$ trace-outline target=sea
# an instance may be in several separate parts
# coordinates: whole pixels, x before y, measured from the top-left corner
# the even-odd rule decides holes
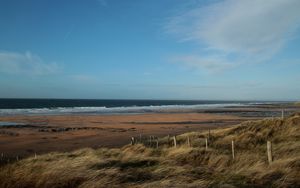
[[[233,101],[211,100],[119,100],[97,99],[0,99],[0,116],[15,115],[49,115],[72,114],[119,114],[142,113],[155,113],[171,111],[192,110],[233,107],[245,106],[268,103],[275,103],[268,101]]]

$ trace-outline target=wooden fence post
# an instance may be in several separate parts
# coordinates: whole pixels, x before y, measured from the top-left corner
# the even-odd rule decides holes
[[[281,118],[283,121],[284,117],[284,110],[282,110],[281,113]]]
[[[205,149],[208,150],[208,140],[209,139],[205,138]]]
[[[267,151],[268,161],[270,165],[273,161],[272,150],[272,145],[271,141],[267,141]]]
[[[34,158],[37,159],[37,155],[35,151],[35,155]]]
[[[157,137],[156,142],[156,147],[158,150],[159,144],[158,138]]]
[[[168,146],[170,146],[170,137],[169,133],[167,138],[168,142]]]
[[[174,147],[176,148],[177,147],[177,143],[176,136],[173,137],[174,143]]]
[[[131,137],[131,145],[134,145],[134,137]]]
[[[140,142],[141,144],[142,142],[142,134],[139,134]]]
[[[191,147],[190,137],[188,135],[187,141],[188,147]]]
[[[152,143],[151,147],[155,147],[155,136],[152,136]]]
[[[233,139],[231,144],[232,146],[232,158],[235,159],[235,150],[234,146],[235,148],[234,141]]]
[[[150,147],[153,147],[154,143],[154,136],[149,136],[151,137],[150,139],[151,143],[150,141]]]

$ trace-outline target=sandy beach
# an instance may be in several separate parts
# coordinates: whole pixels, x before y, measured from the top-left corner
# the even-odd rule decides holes
[[[137,137],[141,134],[143,136],[148,136],[152,135],[159,136],[173,135],[193,131],[206,130],[238,123],[247,119],[229,115],[224,115],[193,113],[182,113],[180,114],[150,114],[128,115],[104,115],[100,116],[92,115],[74,115],[52,116],[23,116],[1,117],[0,120],[4,121],[25,123],[32,126],[15,128],[2,128],[2,130],[16,135],[8,135],[1,134],[0,139],[1,151],[9,155],[14,155],[25,156],[35,153],[45,153],[51,151],[68,151],[85,147],[91,147],[95,148],[102,147],[117,147],[125,145],[129,143],[132,136]]]

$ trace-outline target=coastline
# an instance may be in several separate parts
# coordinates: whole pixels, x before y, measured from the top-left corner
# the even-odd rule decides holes
[[[60,151],[65,152],[87,147],[95,148],[104,147],[121,147],[129,143],[131,137],[138,137],[140,134],[146,137],[153,136],[162,136],[182,134],[186,132],[201,131],[235,125],[245,121],[265,118],[280,117],[282,108],[285,108],[285,116],[300,110],[300,108],[291,104],[277,105],[264,104],[244,107],[235,107],[191,110],[167,111],[158,113],[122,114],[71,114],[49,115],[28,115],[0,116],[0,122],[15,122],[20,124],[13,126],[0,126],[0,151],[11,157],[19,156],[22,157],[31,156],[35,153],[39,154]]]

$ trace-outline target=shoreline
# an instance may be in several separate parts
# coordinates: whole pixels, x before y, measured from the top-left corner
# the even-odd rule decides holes
[[[219,110],[225,111],[229,109],[260,108],[264,108],[268,106],[269,108],[281,106],[292,106],[294,102],[254,102],[239,101],[233,102],[234,101],[223,102],[225,101],[218,103],[205,103],[186,104],[182,103],[174,104],[157,104],[141,105],[119,106],[55,106],[49,106],[49,104],[42,107],[40,105],[36,105],[40,107],[35,107],[29,108],[25,106],[15,104],[14,108],[5,108],[5,106],[0,106],[0,117],[7,116],[16,116],[23,115],[30,116],[43,115],[47,116],[52,115],[108,115],[134,114],[157,113],[184,113],[201,112]],[[6,107],[12,106],[11,105],[7,105]]]

